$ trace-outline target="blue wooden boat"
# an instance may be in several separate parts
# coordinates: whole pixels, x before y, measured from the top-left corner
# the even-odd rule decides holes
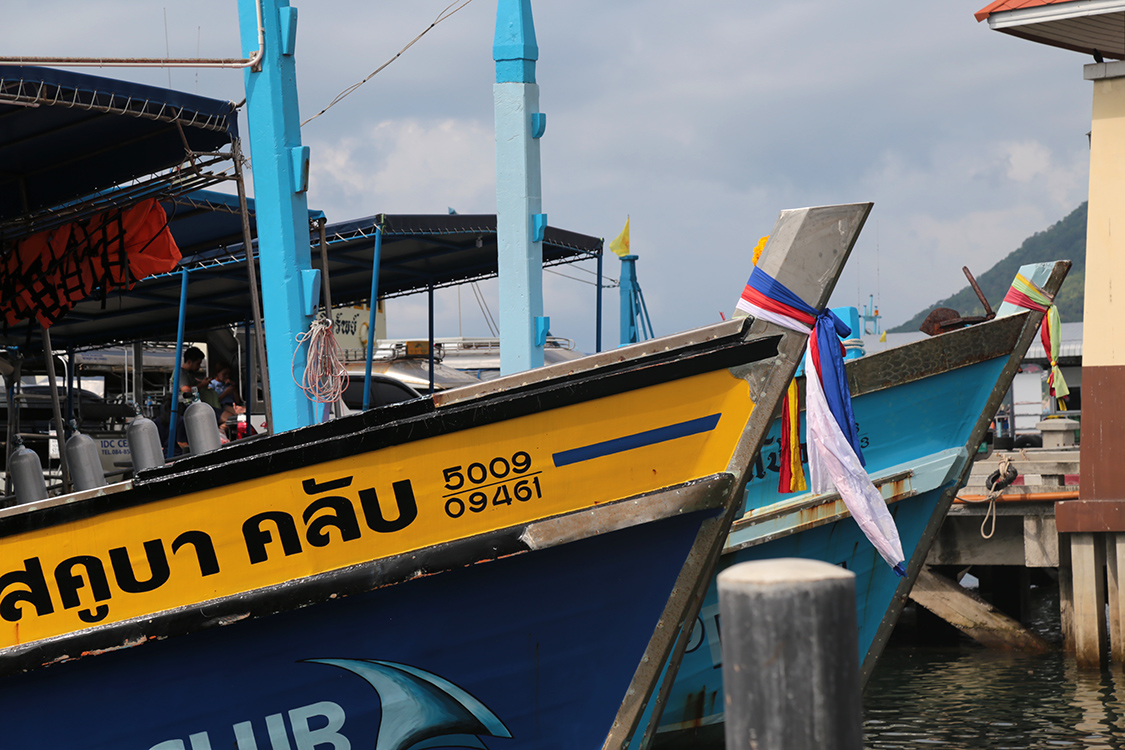
[[[808,338],[766,322],[742,319],[229,445],[137,471],[130,480],[53,496],[0,510],[0,702],[4,707],[3,747],[168,750],[327,750],[453,747],[566,748],[626,745],[692,603],[704,590],[772,416]],[[24,126],[21,142],[59,138],[58,129],[35,130],[72,117],[65,144],[93,153],[87,192],[42,199],[32,215],[13,203],[0,204],[0,236],[5,242],[127,208],[134,201],[191,191],[207,179],[192,146],[208,110],[231,113],[231,105],[125,83],[126,95],[111,97],[116,82],[57,71],[0,69],[0,115]],[[757,266],[813,306],[823,307],[872,205],[856,204],[784,211]],[[114,116],[139,138],[161,134],[182,168],[107,194],[96,134],[120,146]],[[220,122],[207,146],[213,163],[238,146],[234,128]],[[23,191],[34,199],[42,164],[27,158]],[[156,169],[143,159],[130,166],[129,179]],[[36,282],[36,277],[3,279],[17,288]],[[71,173],[82,153],[66,153]],[[271,367],[270,380],[292,377]],[[82,130],[85,117],[99,133]]]
[[[905,579],[896,575],[867,541],[836,494],[778,493],[779,423],[772,425],[749,482],[743,508],[733,524],[720,561],[720,569],[745,561],[787,557],[816,559],[844,567],[856,574],[856,607],[862,680],[867,680],[892,630],[950,504],[967,479],[975,455],[1029,344],[1036,336],[1043,313],[1023,310],[1006,301],[992,320],[847,362],[847,371],[867,472],[890,506],[909,565]],[[662,715],[656,723],[647,717],[648,732],[635,740],[660,748],[722,747],[723,741],[723,700],[717,587],[711,584],[688,638],[678,646],[685,652],[674,682],[665,679]],[[1054,295],[1070,267],[1067,262],[1025,265],[1019,273]]]

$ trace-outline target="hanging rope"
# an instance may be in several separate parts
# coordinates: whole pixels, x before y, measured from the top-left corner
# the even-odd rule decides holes
[[[994,534],[997,514],[996,507],[997,500],[1019,475],[1012,463],[1011,455],[1001,455],[999,459],[998,469],[988,476],[985,483],[987,494],[983,499],[973,500],[963,497],[957,498],[967,503],[980,503],[985,502],[989,504],[981,525],[980,534],[983,539],[990,539]],[[1026,453],[1020,451],[1026,461]],[[985,531],[986,526],[990,526],[988,532]]]
[[[349,376],[343,364],[343,352],[336,340],[332,330],[333,322],[321,312],[311,325],[309,332],[297,335],[298,348],[294,353],[293,368],[295,372],[296,356],[301,344],[308,343],[307,355],[303,381],[297,381],[294,374],[293,379],[314,403],[331,404],[340,400],[349,383]]]

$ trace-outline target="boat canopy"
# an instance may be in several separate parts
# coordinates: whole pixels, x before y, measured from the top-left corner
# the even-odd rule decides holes
[[[169,228],[183,256],[175,270],[140,280],[130,290],[114,290],[79,303],[50,329],[55,347],[93,348],[119,342],[175,340],[184,267],[189,273],[185,320],[188,337],[200,338],[206,331],[253,320],[237,197],[212,191],[199,191],[160,201],[169,220]],[[376,226],[383,227],[379,288],[381,299],[497,276],[496,215],[381,215],[324,226],[333,305],[364,303],[369,298]],[[602,252],[602,239],[548,226],[543,244],[544,266],[595,258]],[[0,331],[0,346],[22,346],[28,339],[27,322]],[[309,210],[309,219],[314,267],[321,267],[318,230],[325,214]],[[251,236],[256,236],[254,200],[247,200]],[[31,339],[38,338],[38,326],[32,321]]]
[[[177,191],[198,189],[219,181],[208,169],[215,154],[237,137],[237,111],[233,103],[156,87],[49,68],[0,65],[0,165],[0,239],[13,240],[60,223],[141,198],[179,186]],[[156,182],[145,179],[188,161],[191,168]],[[129,190],[113,190],[120,185],[137,181]],[[105,192],[114,191],[112,200]]]
[[[443,214],[431,215],[380,215],[326,226],[333,304],[366,300],[368,292],[376,226],[381,226],[383,231],[379,284],[380,298],[391,298],[448,286],[494,277],[498,274],[497,257],[496,215]],[[548,226],[543,241],[543,267],[597,258],[601,254],[603,241],[599,238]]]

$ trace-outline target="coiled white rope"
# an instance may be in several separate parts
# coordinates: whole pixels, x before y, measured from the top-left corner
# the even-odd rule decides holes
[[[308,332],[297,335],[298,349],[294,352],[293,369],[295,373],[296,358],[301,344],[308,342],[307,358],[302,381],[298,381],[294,373],[293,380],[307,395],[314,403],[331,404],[340,400],[349,383],[349,377],[342,360],[342,350],[336,340],[332,330],[333,322],[322,313],[312,323]]]

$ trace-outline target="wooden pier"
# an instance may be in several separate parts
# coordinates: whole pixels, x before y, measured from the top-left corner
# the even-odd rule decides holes
[[[1106,555],[1093,549],[1079,553],[1080,566],[1073,565],[1075,543],[1085,547],[1097,546],[1084,539],[1071,539],[1090,535],[1059,535],[1055,517],[1056,502],[1078,499],[1080,464],[1077,446],[994,452],[975,461],[970,478],[951,508],[929,552],[925,568],[910,596],[915,602],[988,647],[1016,650],[1042,650],[1048,646],[1019,623],[1026,611],[1028,589],[1032,581],[1047,576],[1058,580],[1060,595],[1060,620],[1067,650],[1078,654],[1080,637],[1105,644],[1104,618],[1085,617],[1085,627],[1077,627],[1075,612],[1097,607],[1096,602],[1075,601],[1075,590],[1106,600],[1106,587],[1093,585],[1106,565]],[[998,470],[1005,459],[1017,471],[1017,478],[993,500],[985,485],[989,476]],[[984,598],[956,585],[956,579],[968,569],[981,580]]]

